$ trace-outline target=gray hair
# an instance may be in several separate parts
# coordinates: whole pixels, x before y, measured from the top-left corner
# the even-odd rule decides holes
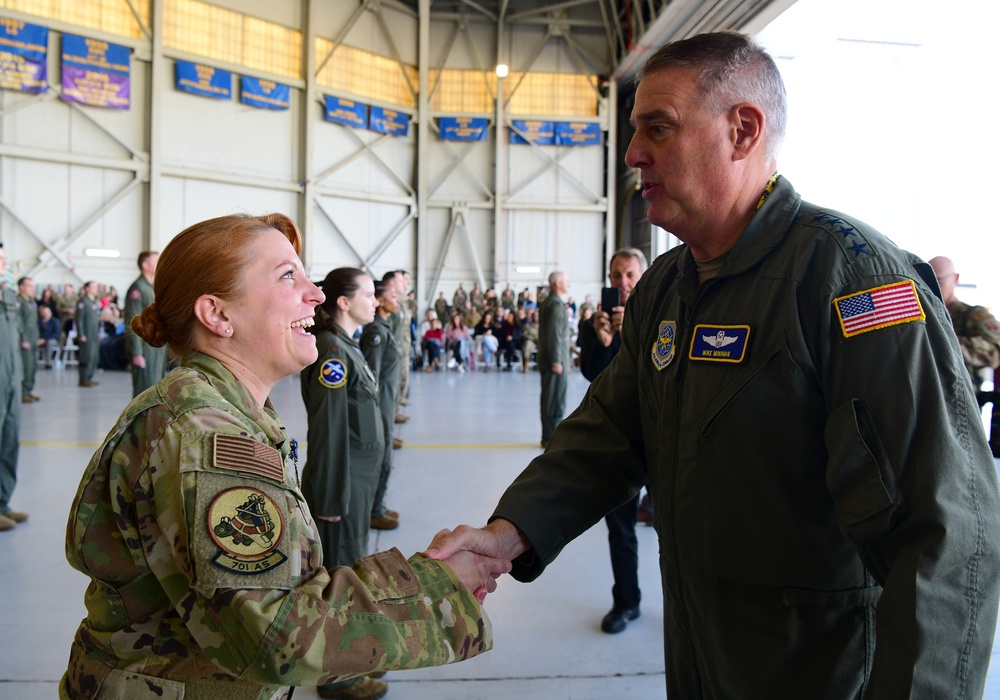
[[[642,271],[645,272],[648,266],[648,263],[646,257],[642,251],[637,248],[629,247],[625,247],[617,250],[612,256],[609,261],[609,268],[617,258],[622,257],[634,258],[638,261]]]
[[[700,75],[701,93],[705,101],[705,108],[712,114],[722,114],[740,102],[751,102],[763,110],[769,127],[766,136],[766,155],[771,162],[776,160],[785,134],[787,115],[786,91],[779,70],[770,55],[750,37],[736,32],[717,32],[698,35],[664,45],[647,60],[637,76],[638,81],[668,68],[685,68],[697,71]]]
[[[548,279],[549,286],[551,287],[556,284],[559,279],[565,277],[565,273],[561,271],[554,271],[549,274]]]

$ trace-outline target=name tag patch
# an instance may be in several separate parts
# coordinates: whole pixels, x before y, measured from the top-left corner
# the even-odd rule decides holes
[[[691,360],[736,363],[742,363],[746,354],[751,327],[747,325],[711,325],[699,324],[694,329],[689,357]]]

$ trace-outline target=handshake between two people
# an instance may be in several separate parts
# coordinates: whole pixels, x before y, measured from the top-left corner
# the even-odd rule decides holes
[[[423,553],[427,558],[440,561],[451,567],[463,584],[471,591],[480,603],[497,588],[497,579],[503,574],[512,571],[512,561],[532,547],[524,536],[509,520],[497,519],[482,528],[474,528],[461,524],[453,530],[445,529],[436,534],[429,546]]]

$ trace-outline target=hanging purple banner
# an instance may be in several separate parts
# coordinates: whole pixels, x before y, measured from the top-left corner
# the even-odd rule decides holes
[[[177,90],[197,95],[219,99],[232,99],[232,73],[229,71],[187,61],[177,60],[175,64],[175,83]]]
[[[408,114],[402,113],[375,106],[370,107],[370,115],[368,128],[373,131],[398,136],[407,136],[410,117]]]
[[[247,76],[241,76],[241,102],[256,107],[274,110],[288,110],[290,105],[290,86],[263,79]]]
[[[94,106],[122,109],[128,109],[130,96],[130,51],[128,47],[94,39],[63,33],[62,42],[62,99]]]
[[[517,144],[533,143],[537,145],[551,145],[555,144],[554,124],[550,121],[520,120],[511,120],[512,128],[510,132],[510,143]]]
[[[487,118],[457,117],[440,117],[440,134],[442,140],[451,141],[476,141],[485,140],[489,122]]]
[[[326,95],[325,100],[325,120],[358,128],[365,128],[367,124],[367,105],[342,98]]]
[[[584,122],[556,122],[555,127],[556,141],[557,145],[577,146],[584,145],[600,145],[602,141],[600,124]]]
[[[47,92],[47,58],[48,28],[23,22],[15,19],[0,17],[0,88],[35,93]]]

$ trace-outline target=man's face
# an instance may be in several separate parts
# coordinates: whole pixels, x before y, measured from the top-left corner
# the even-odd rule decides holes
[[[719,212],[719,203],[726,200],[721,195],[732,189],[727,177],[732,157],[731,126],[726,114],[712,115],[705,110],[700,92],[700,78],[693,69],[669,68],[643,78],[637,88],[631,122],[636,129],[624,159],[628,165],[641,171],[642,195],[649,204],[648,218],[653,223],[677,235],[683,240],[712,232],[714,221],[725,220],[727,212]]]
[[[35,294],[36,286],[32,279],[27,279],[19,285],[19,290],[21,295],[26,298],[34,298]]]
[[[149,277],[155,277],[155,272],[158,261],[158,253],[153,253],[147,257],[142,266],[142,272]]]
[[[621,255],[614,259],[610,267],[609,279],[611,286],[621,291],[621,304],[627,300],[643,272],[638,259],[628,255]]]

